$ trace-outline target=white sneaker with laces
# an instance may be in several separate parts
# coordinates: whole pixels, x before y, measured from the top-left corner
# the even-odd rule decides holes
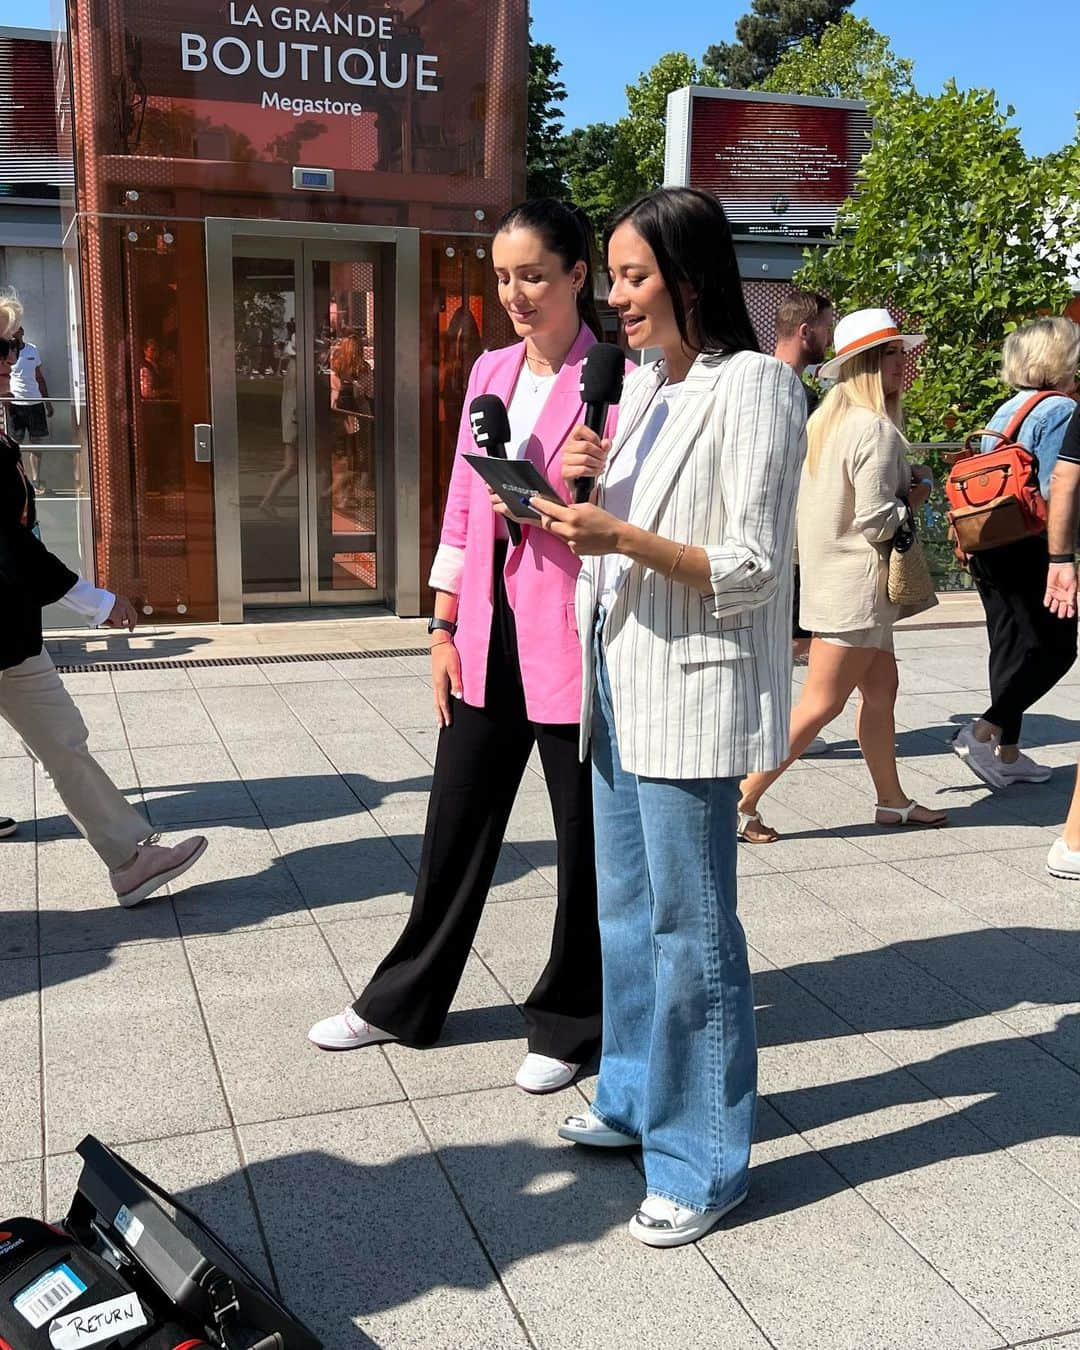
[[[1010,762],[1003,760],[999,755],[995,757],[996,768],[1007,784],[1016,783],[1040,783],[1048,781],[1052,775],[1051,768],[1037,763],[1021,751],[1015,761]]]
[[[1080,881],[1080,852],[1070,849],[1063,838],[1058,838],[1049,850],[1047,861],[1047,871],[1056,878],[1074,881]]]
[[[572,1082],[580,1069],[580,1065],[530,1052],[526,1056],[515,1077],[515,1084],[525,1092],[533,1094],[544,1094],[560,1090]]]
[[[318,1047],[329,1050],[347,1050],[398,1040],[394,1035],[376,1028],[363,1019],[349,1006],[341,1012],[318,1022],[309,1029],[308,1039]]]
[[[195,863],[205,850],[209,841],[203,836],[193,836],[171,847],[158,845],[160,834],[152,834],[147,841],[137,846],[135,858],[124,866],[110,871],[110,881],[119,904],[124,907],[131,907],[146,899],[157,889],[178,877]]]
[[[640,1141],[633,1136],[614,1129],[605,1124],[589,1110],[580,1114],[568,1116],[557,1132],[559,1137],[572,1142],[594,1147],[609,1148],[620,1148],[637,1146]]]
[[[629,1234],[644,1244],[655,1247],[672,1247],[696,1241],[709,1232],[721,1218],[744,1201],[748,1192],[744,1191],[720,1209],[699,1212],[682,1207],[669,1199],[648,1195],[629,1224]]]
[[[990,786],[999,789],[1007,787],[1009,782],[1000,772],[1000,763],[995,752],[996,746],[994,741],[986,742],[979,741],[974,735],[973,724],[968,724],[958,732],[952,743],[952,750],[958,755],[977,777]]]

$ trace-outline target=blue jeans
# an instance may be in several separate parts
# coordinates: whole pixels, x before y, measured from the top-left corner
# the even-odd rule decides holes
[[[613,719],[610,686],[598,627],[595,638],[597,687],[592,724],[593,787],[599,912],[604,974],[602,1056],[593,1113],[608,1126],[641,1139],[648,1192],[697,1211],[720,1208],[746,1190],[756,1101],[757,1057],[752,987],[744,933],[736,912],[736,809],[739,796],[737,779],[656,779],[627,773],[621,767]]]

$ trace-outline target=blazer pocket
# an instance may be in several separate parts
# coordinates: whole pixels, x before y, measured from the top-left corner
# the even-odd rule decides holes
[[[576,634],[578,633],[578,628],[575,605],[575,601],[572,600],[565,603],[566,622],[569,629]]]
[[[721,630],[709,630],[673,638],[671,643],[672,651],[676,661],[683,666],[706,664],[751,658],[755,655],[751,626]]]

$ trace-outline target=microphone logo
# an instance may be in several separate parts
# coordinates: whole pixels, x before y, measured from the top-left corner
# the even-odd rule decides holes
[[[470,411],[470,423],[474,440],[478,446],[486,444],[489,438],[484,426],[485,420],[485,415],[483,410]]]

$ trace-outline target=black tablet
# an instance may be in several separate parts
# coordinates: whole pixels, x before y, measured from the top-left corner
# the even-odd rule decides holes
[[[565,505],[563,500],[544,476],[530,460],[510,460],[475,454],[467,454],[463,456],[499,496],[517,518],[539,520],[541,516],[532,507],[522,502],[522,497],[538,494]]]

